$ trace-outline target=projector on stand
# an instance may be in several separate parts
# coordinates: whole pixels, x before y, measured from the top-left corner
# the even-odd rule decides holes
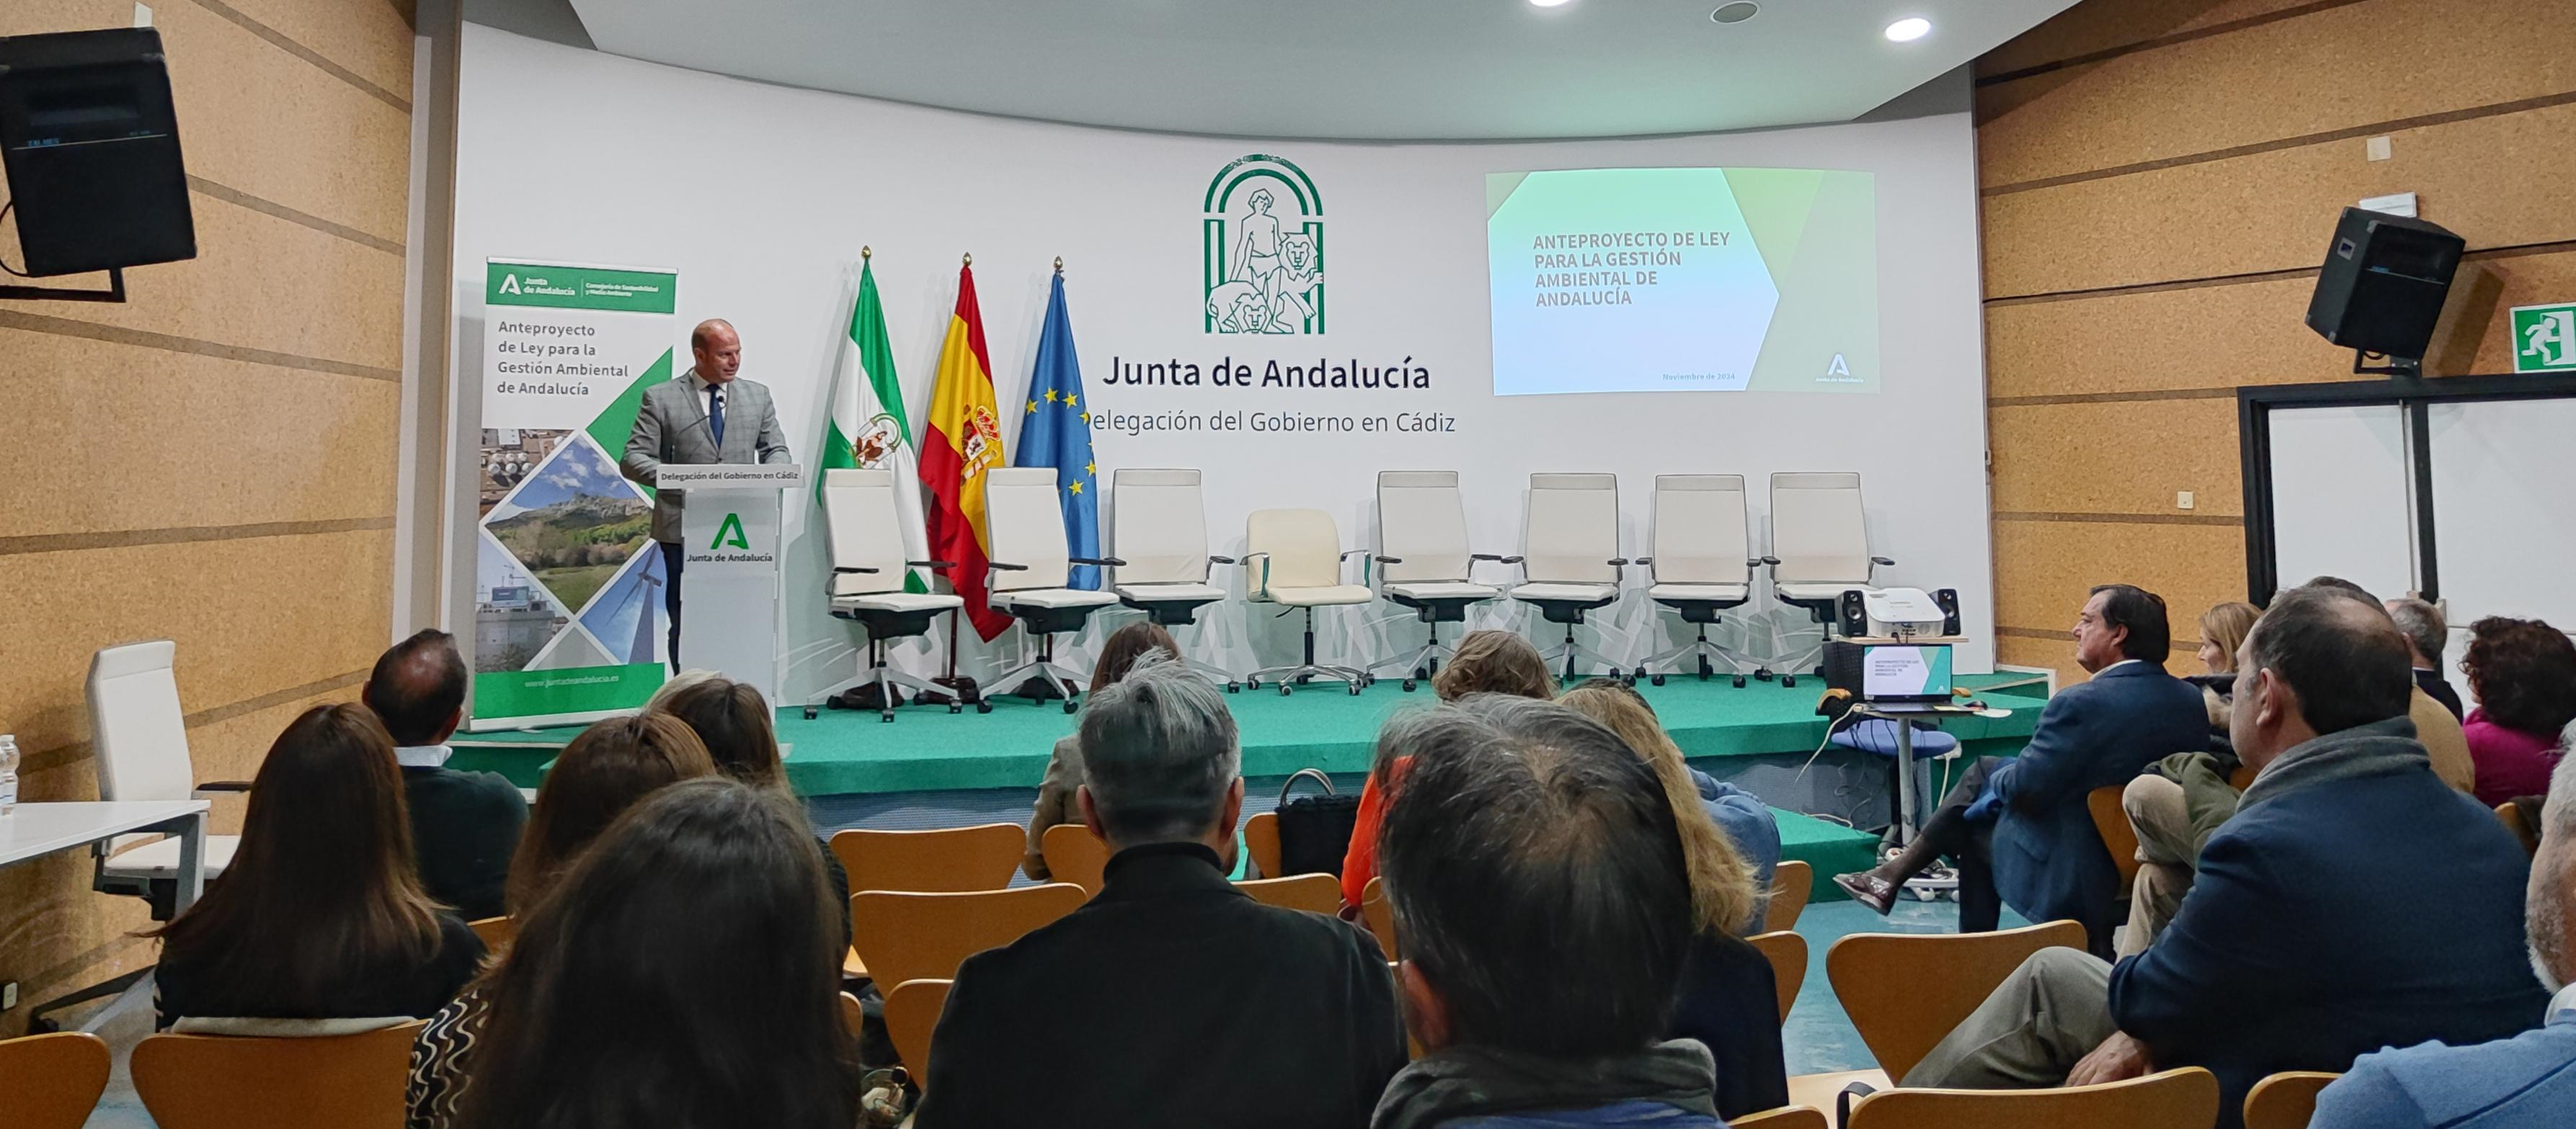
[[[1848,638],[1907,639],[1957,636],[1961,630],[1957,595],[1953,588],[1927,592],[1918,588],[1855,588],[1843,593],[1837,606],[1839,631]]]

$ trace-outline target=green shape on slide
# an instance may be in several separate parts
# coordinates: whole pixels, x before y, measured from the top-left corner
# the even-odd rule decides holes
[[[1776,287],[1785,290],[1789,264],[1793,262],[1812,213],[1814,201],[1827,173],[1819,170],[1730,168],[1722,171]]]
[[[1505,173],[1488,173],[1485,179],[1489,222],[1500,210],[1519,186],[1530,174],[1526,172],[1509,172]]]
[[[1815,174],[1821,178],[1794,254],[1772,264],[1780,296],[1747,391],[1870,393],[1881,387],[1875,186],[1872,173],[1837,171]],[[1844,376],[1834,372],[1836,357],[1841,357]]]
[[[670,368],[673,360],[673,351],[667,348],[659,358],[651,365],[590,424],[586,432],[613,459],[621,459],[640,409],[641,399],[646,388],[671,378]],[[654,493],[654,487],[645,484],[642,488],[648,497]]]

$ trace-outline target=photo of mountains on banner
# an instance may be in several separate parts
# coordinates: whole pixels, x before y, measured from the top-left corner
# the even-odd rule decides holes
[[[486,671],[564,668],[655,661],[660,627],[662,562],[649,537],[653,503],[638,488],[621,478],[613,462],[587,435],[570,434],[483,516],[484,558],[478,570],[478,668]]]

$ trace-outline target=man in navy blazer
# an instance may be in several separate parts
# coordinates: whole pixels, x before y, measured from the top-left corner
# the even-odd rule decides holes
[[[1961,931],[1993,931],[2005,902],[2031,921],[2070,919],[2084,923],[2094,952],[2109,955],[2119,889],[2116,869],[2094,826],[2086,797],[2093,788],[2123,786],[2148,765],[2170,754],[2207,747],[2208,719],[2200,691],[2163,670],[2172,643],[2163,599],[2132,585],[2094,587],[2073,631],[2077,662],[2094,676],[2051,697],[2018,758],[1983,758],[1971,766],[1912,843],[1871,871],[1834,878],[1852,897],[1885,915],[1902,884],[1946,855],[1958,865]]]
[[[2405,640],[2378,604],[2332,588],[2309,586],[2279,595],[2243,645],[2230,725],[2234,749],[2257,773],[2236,813],[2211,836],[2198,859],[2198,877],[2171,924],[2144,951],[2115,965],[2062,948],[2034,954],[1902,1081],[1909,1086],[1997,1088],[2098,1084],[2184,1066],[2207,1067],[2221,1083],[2221,1127],[2238,1126],[2245,1094],[2267,1074],[2294,1070],[2343,1072],[2364,1052],[2438,1039],[2454,1045],[2507,1037],[2538,1023],[2547,997],[2525,961],[2521,905],[2528,860],[2494,816],[2438,779],[2408,717],[2413,685]]]

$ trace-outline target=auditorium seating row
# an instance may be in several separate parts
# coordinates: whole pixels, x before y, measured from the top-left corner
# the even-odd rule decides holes
[[[1708,679],[1723,668],[1737,686],[1778,673],[1788,685],[1816,662],[1843,592],[1870,587],[1876,567],[1895,563],[1869,551],[1859,474],[1798,472],[1770,476],[1769,553],[1754,553],[1743,475],[1660,474],[1651,499],[1650,554],[1629,558],[1621,544],[1618,481],[1611,473],[1539,473],[1529,479],[1519,554],[1474,552],[1458,471],[1387,471],[1378,475],[1376,549],[1345,548],[1333,516],[1320,509],[1265,509],[1248,514],[1241,558],[1211,554],[1198,469],[1120,469],[1111,479],[1111,556],[1071,557],[1053,468],[996,468],[987,472],[991,606],[1017,619],[1037,642],[1036,657],[989,683],[1000,688],[1043,682],[1074,712],[1081,675],[1054,662],[1056,636],[1081,629],[1094,611],[1117,603],[1175,629],[1194,623],[1199,609],[1227,598],[1211,568],[1239,568],[1246,601],[1304,614],[1302,661],[1236,676],[1198,668],[1232,690],[1274,685],[1282,695],[1318,680],[1339,683],[1352,695],[1390,669],[1412,690],[1454,652],[1439,636],[1442,623],[1462,623],[1473,605],[1508,596],[1565,629],[1546,655],[1570,682],[1585,668],[1634,680],[1676,673]],[[888,643],[928,633],[939,615],[956,615],[964,602],[954,594],[907,591],[907,578],[954,562],[907,560],[897,490],[912,488],[884,470],[828,470],[822,490],[833,569],[828,590],[832,614],[861,624],[868,640],[855,683],[874,685],[882,718],[891,722],[900,691],[946,696],[946,690],[888,665]],[[1696,628],[1694,639],[1627,669],[1577,640],[1586,614],[1620,600],[1629,568],[1646,569],[1645,596]],[[1381,599],[1409,610],[1427,629],[1419,649],[1347,666],[1317,661],[1317,609],[1371,604]],[[1774,600],[1806,611],[1819,628],[1813,645],[1790,655],[1753,656],[1709,639],[1708,628],[1753,599],[1758,569],[1767,569]],[[1107,582],[1097,589],[1070,586],[1077,568],[1108,569]]]

